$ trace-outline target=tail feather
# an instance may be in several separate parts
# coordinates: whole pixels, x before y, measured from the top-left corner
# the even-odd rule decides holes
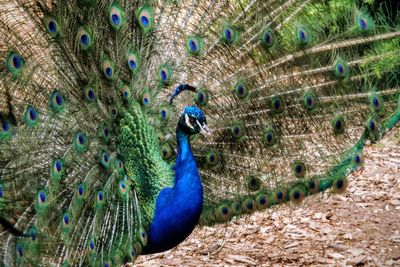
[[[287,1],[283,3],[276,1],[277,9],[272,5],[258,5],[251,2],[238,17],[233,23],[220,22],[221,31],[208,30],[199,36],[208,36],[204,41],[212,40],[199,55],[186,55],[188,67],[198,89],[194,100],[213,116],[209,125],[213,131],[212,140],[199,138],[193,144],[194,153],[198,157],[203,181],[206,191],[206,206],[204,218],[220,209],[219,202],[233,204],[237,202],[246,203],[246,198],[237,195],[247,195],[255,200],[260,197],[258,193],[252,193],[247,184],[248,177],[256,175],[261,182],[259,191],[271,195],[270,204],[278,202],[273,200],[274,188],[287,188],[284,199],[296,201],[295,196],[307,195],[315,191],[309,189],[308,183],[320,176],[320,191],[333,186],[337,192],[347,184],[344,177],[359,164],[354,158],[360,157],[366,138],[376,140],[385,132],[389,114],[392,124],[396,120],[398,87],[390,81],[395,75],[395,68],[378,66],[384,62],[399,62],[391,59],[398,51],[398,32],[381,18],[375,20],[364,9],[355,9],[350,1],[329,5],[305,1]],[[188,96],[174,104],[178,110],[192,100]],[[253,20],[262,12],[269,13],[261,19]],[[215,213],[211,220],[202,223],[217,222]],[[226,33],[232,38],[227,42]],[[391,47],[385,51],[384,46]]]
[[[306,0],[232,1],[110,1],[101,0],[55,1],[3,1],[0,5],[0,57],[5,62],[0,68],[0,221],[7,234],[0,235],[3,252],[3,264],[84,266],[120,264],[136,258],[148,242],[148,228],[154,214],[157,195],[163,188],[172,186],[176,151],[175,130],[184,107],[194,104],[205,111],[212,137],[193,136],[190,147],[196,157],[204,188],[205,202],[200,224],[222,223],[238,216],[290,201],[298,205],[304,197],[332,188],[334,192],[342,192],[348,184],[347,175],[362,165],[362,152],[366,142],[378,140],[400,120],[399,77],[399,19],[389,10],[365,3],[360,6],[349,0],[323,1]]]

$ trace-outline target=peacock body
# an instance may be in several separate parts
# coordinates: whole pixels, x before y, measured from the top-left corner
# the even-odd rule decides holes
[[[290,201],[296,205],[305,197],[332,188],[334,192],[343,192],[348,182],[347,175],[362,164],[362,150],[366,143],[377,141],[400,121],[400,54],[399,5],[396,1],[308,0],[165,1],[81,0],[60,1],[4,0],[0,3],[0,99],[0,222],[4,229],[0,236],[2,266],[110,266],[132,261],[140,254],[168,250],[183,241],[198,224],[211,225],[228,221],[232,218]]]

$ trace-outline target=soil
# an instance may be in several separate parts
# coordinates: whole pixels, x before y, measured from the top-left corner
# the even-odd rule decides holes
[[[362,168],[349,176],[350,185],[344,194],[338,195],[328,192],[306,198],[301,205],[286,204],[242,218],[236,219],[227,224],[210,227],[197,228],[187,240],[174,249],[163,253],[139,257],[136,262],[136,266],[302,266],[306,265],[319,266],[400,266],[400,129],[396,128],[379,143],[370,145],[364,150],[365,162]]]

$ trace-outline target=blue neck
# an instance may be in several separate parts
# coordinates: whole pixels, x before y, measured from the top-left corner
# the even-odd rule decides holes
[[[175,169],[176,167],[175,178],[175,187],[181,179],[184,174],[183,170],[178,167],[193,166],[194,166],[196,170],[197,175],[198,173],[197,166],[192,152],[191,149],[189,138],[190,136],[178,127],[176,131],[176,135],[178,150],[178,156],[177,154]]]
[[[159,194],[156,201],[156,206],[153,220],[149,228],[149,244],[143,249],[144,254],[160,252],[170,249],[182,242],[193,230],[197,224],[202,210],[203,202],[203,188],[195,159],[192,153],[188,134],[181,130],[178,125],[176,133],[178,148],[178,153],[175,168],[175,178],[173,188],[165,188]]]

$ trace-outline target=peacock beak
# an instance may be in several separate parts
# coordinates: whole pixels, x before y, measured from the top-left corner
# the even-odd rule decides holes
[[[209,128],[205,122],[202,126],[198,120],[196,120],[196,122],[200,128],[200,133],[206,136],[210,136],[211,134],[211,132]]]

